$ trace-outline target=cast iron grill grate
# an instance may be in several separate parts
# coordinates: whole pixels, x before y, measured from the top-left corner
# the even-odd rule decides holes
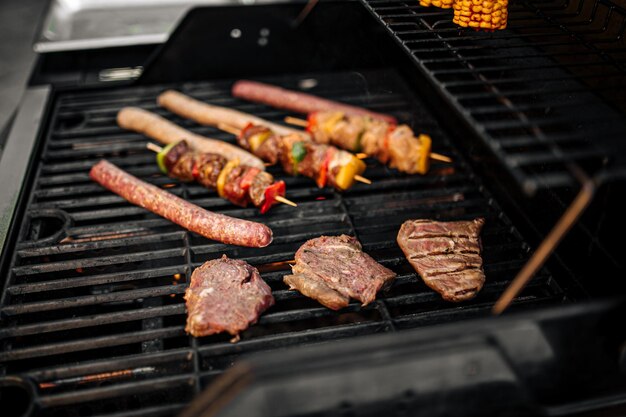
[[[525,191],[531,194],[540,189],[576,185],[580,180],[572,166],[580,168],[589,176],[622,172],[624,167],[624,146],[626,98],[625,44],[626,8],[611,0],[510,0],[507,30],[488,33],[459,28],[451,22],[451,10],[420,7],[417,1],[379,0],[362,0],[401,45],[417,66],[434,84],[442,99],[449,103],[486,144]]]
[[[229,97],[230,80],[177,85],[61,93],[57,98],[39,163],[0,306],[2,314],[0,362],[5,375],[20,375],[35,382],[40,416],[158,416],[175,414],[195,395],[241,355],[250,352],[398,330],[488,315],[495,300],[527,259],[530,249],[422,104],[393,71],[273,77],[265,81],[295,89],[303,79],[317,81],[312,93],[419,120],[418,130],[432,134],[435,151],[454,157],[454,165],[435,163],[428,176],[404,176],[369,159],[367,175],[374,183],[370,186],[359,184],[343,195],[317,187],[308,179],[287,177],[288,196],[299,204],[297,209],[281,205],[263,217],[251,208],[236,208],[196,184],[181,184],[160,174],[143,136],[117,128],[114,115],[124,106],[133,105],[153,110],[201,134],[233,140],[211,128],[198,126],[156,107],[156,95],[172,86],[199,99],[243,110],[280,122],[286,113]],[[331,311],[283,286],[282,279],[297,248],[306,240],[324,234],[355,234],[373,257],[399,274],[393,286],[366,309],[354,303],[340,312]],[[488,220],[482,236],[487,284],[476,299],[460,304],[447,303],[425,286],[410,267],[394,241],[401,222],[409,218],[470,219],[481,216]],[[193,268],[222,254],[246,260],[259,268],[278,302],[233,345],[225,334],[195,340],[184,333],[184,291]],[[140,177],[211,210],[267,223],[274,231],[275,243],[264,249],[241,248],[210,242],[121,199],[88,180],[89,168],[103,157]],[[575,296],[567,279],[556,281],[545,268],[513,304],[516,309],[566,302]]]

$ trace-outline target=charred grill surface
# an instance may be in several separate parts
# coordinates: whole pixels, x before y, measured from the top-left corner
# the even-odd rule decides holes
[[[81,415],[167,416],[176,414],[193,396],[242,355],[252,352],[393,331],[488,315],[492,305],[529,256],[530,249],[420,101],[394,72],[376,72],[291,75],[267,78],[262,81],[296,90],[301,80],[317,80],[310,93],[392,114],[433,138],[433,151],[453,157],[453,165],[434,162],[427,176],[402,175],[372,159],[366,160],[372,185],[357,184],[344,194],[318,188],[309,178],[284,176],[277,167],[268,170],[277,179],[285,179],[290,197],[299,207],[278,206],[262,216],[255,207],[238,208],[196,183],[182,183],[159,173],[153,153],[145,149],[146,137],[119,128],[114,120],[119,109],[131,105],[149,109],[199,134],[234,141],[233,137],[179,118],[155,105],[157,95],[173,87],[195,98],[248,112],[279,123],[287,113],[230,98],[232,80],[149,87],[69,92],[57,96],[40,156],[36,154],[31,193],[19,225],[21,235],[8,266],[1,304],[0,369],[8,375],[22,375],[36,383],[40,416]],[[408,219],[469,220],[483,216],[486,221],[482,233],[485,286],[474,299],[459,304],[446,302],[419,278],[395,242],[401,224]],[[354,235],[373,259],[398,274],[392,285],[364,308],[355,300],[337,313],[292,290],[282,282],[300,245],[321,235]],[[185,293],[193,270],[206,262],[225,255],[257,267],[277,303],[260,316],[259,322],[241,333],[241,340],[233,345],[227,332],[197,339],[186,335]],[[263,250],[218,244],[189,232],[116,196],[89,180],[89,168],[103,157],[142,179],[209,210],[267,224],[274,232],[274,242]],[[515,302],[514,309],[563,303],[576,295],[562,288],[568,277],[556,279],[544,268]],[[42,210],[54,211],[71,219],[64,226],[42,216]],[[58,236],[51,240],[40,240],[47,235]]]

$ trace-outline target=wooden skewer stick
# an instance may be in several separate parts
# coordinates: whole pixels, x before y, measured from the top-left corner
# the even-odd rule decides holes
[[[354,178],[357,181],[370,185],[372,184],[372,181],[366,178],[359,175],[355,175]]]
[[[284,204],[289,205],[293,207],[297,207],[297,204],[292,201],[287,199],[287,198],[280,196],[276,196],[275,199],[277,201]],[[146,143],[146,148],[156,153],[161,152],[163,148],[157,145],[150,142]]]
[[[292,201],[287,199],[287,198],[280,196],[275,196],[275,200],[282,203],[293,207],[297,207],[297,204]]]
[[[287,116],[284,120],[286,123],[302,127],[308,127],[308,121],[303,119],[295,118],[296,117]],[[430,157],[431,159],[439,161],[448,163],[452,163],[452,159],[450,157],[440,154],[431,152]],[[360,159],[364,159],[368,156],[362,153],[358,153],[357,156]]]
[[[298,118],[289,116],[288,116],[284,118],[284,121],[289,124],[302,127],[307,127],[308,125],[308,121],[303,119]]]
[[[231,134],[237,136],[240,134],[241,130],[233,126],[227,125],[228,124],[219,123],[217,126],[217,128],[221,130]]]
[[[431,151],[430,158],[431,159],[438,161],[449,163],[452,163],[452,159],[450,157],[440,154],[432,152]]]
[[[354,155],[359,159],[365,159],[369,156],[367,154],[363,153],[358,153]]]
[[[147,143],[146,144],[146,148],[156,153],[162,152],[163,148],[153,143],[149,142]]]

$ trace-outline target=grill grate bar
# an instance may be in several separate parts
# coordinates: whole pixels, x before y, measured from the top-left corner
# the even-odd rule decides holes
[[[184,328],[181,326],[154,330],[147,330],[135,332],[131,334],[122,334],[98,337],[70,342],[59,343],[13,350],[5,352],[0,352],[0,361],[8,361],[50,356],[52,355],[96,349],[158,339],[162,339],[185,335]]]
[[[80,259],[57,262],[51,262],[42,264],[22,266],[14,268],[13,272],[19,277],[21,276],[41,274],[59,271],[74,270],[82,268],[87,268],[117,264],[150,260],[179,257],[185,255],[185,249],[170,249],[152,252],[142,252],[131,254],[118,255],[102,257],[96,257],[88,259]]]
[[[0,339],[8,337],[20,336],[59,331],[63,330],[80,328],[96,326],[127,321],[131,321],[154,317],[162,317],[180,314],[185,314],[185,308],[183,304],[179,304],[167,306],[153,307],[147,309],[132,311],[124,311],[116,313],[110,313],[102,315],[84,316],[79,318],[45,322],[36,324],[24,325],[19,327],[0,329]]]
[[[191,386],[195,381],[191,375],[178,376],[159,378],[148,381],[135,381],[114,386],[108,386],[99,388],[87,389],[77,392],[52,395],[45,396],[41,398],[41,404],[45,407],[57,407],[65,405],[118,397],[134,395],[176,387],[182,384]]]
[[[180,284],[142,289],[116,292],[108,294],[70,297],[39,302],[26,303],[3,306],[2,313],[9,315],[14,315],[55,310],[114,302],[133,300],[146,297],[154,297],[175,294],[185,293],[186,285]]]
[[[180,349],[161,352],[156,352],[137,354],[119,358],[105,359],[101,359],[80,363],[75,363],[65,366],[58,366],[29,372],[27,375],[38,381],[51,381],[79,376],[93,373],[97,374],[136,367],[138,368],[150,366],[162,366],[168,363],[184,363],[190,360],[193,355],[189,349]]]

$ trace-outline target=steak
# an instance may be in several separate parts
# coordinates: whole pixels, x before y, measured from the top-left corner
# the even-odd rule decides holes
[[[262,280],[257,269],[240,260],[230,259],[224,254],[221,259],[212,260],[195,269],[191,277],[191,283],[185,294],[188,317],[185,331],[196,337],[205,336],[226,331],[235,337],[250,325],[256,323],[260,314],[274,304],[274,298],[268,285]]]
[[[480,232],[484,224],[484,219],[480,218],[471,221],[440,222],[429,220],[408,220],[401,227],[397,237],[397,242],[411,264],[429,287],[440,293],[445,300],[456,302],[472,299],[482,287],[485,281],[485,277],[482,267]]]
[[[389,284],[396,276],[394,272],[381,265],[368,255],[362,251],[362,247],[356,238],[345,235],[339,236],[323,236],[308,241],[300,247],[295,256],[296,263],[292,268],[292,275],[284,276],[284,281],[292,289],[296,289],[306,296],[315,299],[328,308],[338,310],[348,305],[350,298],[358,300],[365,306],[374,300],[378,291],[384,286]]]

